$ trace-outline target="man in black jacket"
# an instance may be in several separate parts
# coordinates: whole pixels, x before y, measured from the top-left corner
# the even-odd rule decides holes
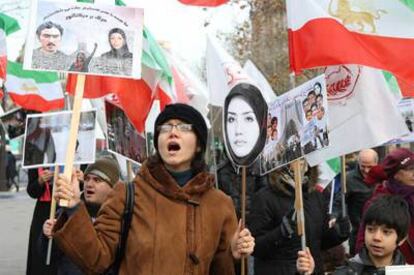
[[[347,181],[346,185],[347,185],[346,201],[348,214],[352,225],[352,229],[349,241],[350,247],[350,254],[354,256],[355,248],[356,237],[361,219],[363,207],[365,203],[371,196],[374,189],[374,185],[369,185],[364,182],[364,180],[367,176],[371,168],[378,164],[378,156],[377,152],[371,149],[364,149],[359,152],[358,159],[358,164],[355,169],[348,172],[346,176]],[[340,206],[340,202],[336,204]]]

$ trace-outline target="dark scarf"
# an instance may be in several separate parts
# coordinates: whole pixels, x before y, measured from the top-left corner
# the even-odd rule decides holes
[[[408,204],[410,213],[411,214],[411,218],[414,219],[414,186],[411,186],[405,185],[401,183],[393,178],[389,179],[387,183],[387,187],[392,194],[398,195],[402,197]]]

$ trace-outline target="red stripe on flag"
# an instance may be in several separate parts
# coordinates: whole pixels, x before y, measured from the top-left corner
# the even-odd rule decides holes
[[[116,94],[119,105],[123,110],[130,121],[139,132],[143,132],[145,129],[145,121],[150,110],[153,101],[152,92],[149,86],[141,79],[137,80],[133,79],[112,77],[88,75],[85,80],[84,94],[84,98],[97,98],[102,97],[110,93]],[[66,88],[69,93],[73,95],[75,91],[77,76],[76,74],[69,74],[68,81]]]
[[[414,97],[414,81],[413,81],[409,83],[406,81],[399,78],[397,78],[397,80],[401,93],[403,96],[404,97]]]
[[[22,95],[17,94],[10,92],[8,94],[14,102],[16,104],[20,106],[25,109],[38,111],[41,112],[46,112],[51,110],[62,109],[64,106],[64,99],[62,98],[54,100],[49,101],[40,96],[34,94]]]
[[[145,129],[145,122],[152,105],[153,101],[152,92],[148,85],[142,80],[133,80],[127,88],[117,92],[117,94],[121,107],[124,111],[130,121],[139,132],[143,133]]]
[[[187,95],[186,94],[187,89],[189,89],[190,85],[189,81],[176,69],[172,66],[172,73],[174,81],[177,97],[177,102],[188,104],[189,104],[189,99]]]
[[[342,64],[359,64],[389,71],[400,78],[410,82],[414,82],[414,71],[411,66],[407,65],[407,61],[414,60],[414,39],[385,37],[376,35],[371,35],[353,32],[349,31],[341,24],[337,20],[325,18],[312,20],[308,22],[301,28],[296,31],[288,30],[289,37],[290,65],[292,71],[299,72],[303,69]]]
[[[6,71],[7,65],[7,56],[5,55],[1,56],[0,57],[0,79],[3,79],[3,82],[6,78],[7,69]]]

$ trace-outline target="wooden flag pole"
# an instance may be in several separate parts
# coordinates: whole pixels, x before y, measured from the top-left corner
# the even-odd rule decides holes
[[[72,112],[72,115],[70,128],[69,139],[66,152],[66,156],[64,170],[64,178],[69,181],[71,180],[73,166],[75,154],[75,150],[78,133],[79,124],[80,118],[81,105],[83,97],[85,81],[85,75],[81,74],[77,74],[77,80],[74,101]],[[58,204],[62,207],[68,207],[70,201],[64,200],[60,200]]]
[[[55,165],[54,175],[53,182],[53,187],[51,202],[50,212],[49,219],[53,219],[55,218],[56,208],[56,201],[54,197],[55,191],[55,184],[57,180],[59,173],[59,166],[57,165]],[[48,241],[48,245],[46,261],[46,265],[50,265],[51,256],[52,244],[53,240],[51,237]]]
[[[342,212],[342,216],[345,217],[347,216],[346,201],[346,195],[347,191],[346,184],[346,158],[344,154],[342,157],[341,155],[341,196]]]
[[[245,226],[246,216],[246,168],[244,165],[242,168],[242,176],[241,195],[241,212],[242,228],[246,227]],[[242,255],[241,262],[241,275],[245,275],[245,270],[246,264],[245,266],[246,258],[243,256]]]
[[[301,236],[301,241],[302,249],[303,251],[306,247],[306,243],[305,222],[304,214],[303,201],[302,187],[301,168],[301,161],[300,159],[293,162],[294,171],[295,185],[295,205],[297,224],[297,231],[299,236]]]

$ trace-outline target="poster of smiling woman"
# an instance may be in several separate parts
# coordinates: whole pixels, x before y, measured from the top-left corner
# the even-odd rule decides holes
[[[326,89],[325,76],[321,75],[311,80],[280,96],[270,104],[267,116],[267,136],[265,146],[261,158],[261,174],[265,174],[279,167],[287,164],[307,154],[325,147],[329,145],[328,130],[327,107],[327,94]]]
[[[59,1],[43,0],[32,0],[30,23],[24,59],[24,69],[72,72],[77,72],[100,75],[106,75],[135,78],[140,78],[141,70],[142,37],[143,29],[143,9],[136,8],[102,5],[75,2],[71,3]]]
[[[266,139],[267,113],[267,105],[259,89],[252,84],[244,83],[237,83],[230,91],[225,99],[223,120],[224,130],[224,138],[227,152],[232,162],[240,166],[249,166],[255,161],[263,149]]]

